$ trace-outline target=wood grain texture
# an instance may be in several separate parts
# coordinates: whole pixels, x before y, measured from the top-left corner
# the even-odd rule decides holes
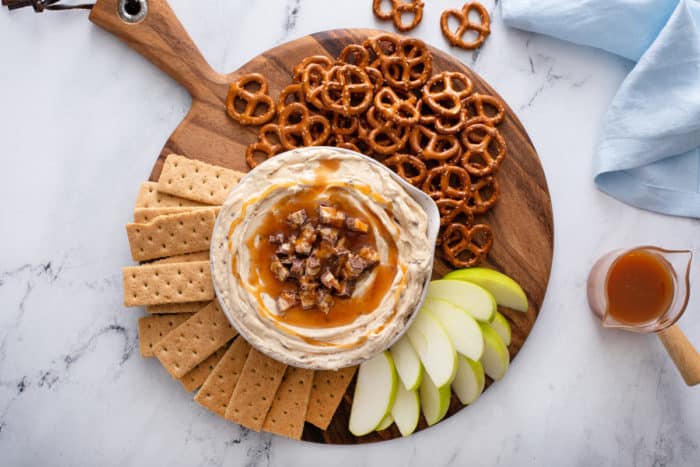
[[[274,98],[291,80],[291,69],[306,56],[321,54],[336,57],[343,47],[351,43],[359,43],[380,31],[364,29],[326,31],[301,38],[266,51],[230,74],[218,74],[208,66],[164,0],[150,0],[148,18],[136,25],[125,25],[116,14],[116,0],[99,0],[91,15],[92,21],[115,34],[183,85],[192,94],[192,108],[165,144],[153,168],[150,180],[157,180],[165,155],[175,153],[237,170],[248,171],[244,156],[245,147],[256,140],[258,128],[241,126],[227,117],[224,107],[228,84],[244,74],[254,72],[264,74],[269,80],[270,93]],[[544,173],[538,156],[524,128],[512,110],[506,105],[507,118],[499,127],[507,143],[509,152],[500,170],[501,201],[484,217],[496,233],[496,240],[486,265],[512,276],[525,290],[531,305],[527,314],[501,309],[512,325],[511,358],[515,358],[528,336],[538,315],[547,288],[553,253],[553,221],[551,203]],[[322,443],[350,444],[378,441],[400,437],[396,426],[359,438],[352,436],[347,429],[354,384],[351,384],[328,430],[322,431],[307,423],[303,435],[304,440]],[[476,92],[498,95],[487,83],[454,57],[431,47],[434,58],[434,71],[459,71],[471,77]],[[433,277],[440,277],[451,269],[443,262],[437,260]],[[447,417],[460,411],[462,407],[454,394]],[[418,430],[428,427],[421,417]],[[498,384],[509,384],[507,378]]]

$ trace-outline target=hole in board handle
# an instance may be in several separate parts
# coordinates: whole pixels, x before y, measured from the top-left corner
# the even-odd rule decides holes
[[[137,23],[143,20],[146,16],[148,12],[148,0],[119,0],[118,9],[119,16],[126,22],[131,23]]]

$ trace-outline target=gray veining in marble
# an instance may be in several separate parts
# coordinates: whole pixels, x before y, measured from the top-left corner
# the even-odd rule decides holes
[[[699,221],[666,217],[632,209],[596,191],[591,178],[591,162],[602,115],[632,63],[604,53],[504,27],[495,1],[485,1],[493,16],[493,34],[479,52],[451,50],[439,31],[439,12],[457,4],[450,0],[427,0],[424,19],[414,34],[467,62],[493,85],[518,113],[537,148],[548,177],[555,212],[556,248],[550,287],[537,326],[504,380],[491,388],[475,405],[433,428],[403,440],[362,447],[326,447],[247,431],[222,420],[195,404],[156,362],[138,356],[136,321],[142,312],[122,308],[120,267],[131,262],[124,232],[140,180],[147,178],[155,155],[190,106],[186,92],[131,50],[87,21],[85,12],[54,13],[0,12],[0,153],[3,177],[0,186],[0,406],[0,464],[4,466],[67,465],[204,465],[269,466],[351,465],[414,466],[433,465],[700,466],[700,389],[686,389],[656,338],[603,330],[586,311],[585,276],[596,256],[619,246],[649,243],[700,250]],[[302,35],[337,27],[392,27],[373,18],[369,1],[287,0],[211,0],[204,2],[172,0],[172,6],[212,66],[228,72],[267,48]],[[679,322],[690,338],[700,345],[700,301],[693,296],[687,315]],[[692,277],[700,277],[697,263]]]

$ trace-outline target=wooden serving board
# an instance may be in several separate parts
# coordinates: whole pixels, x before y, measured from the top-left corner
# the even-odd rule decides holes
[[[244,155],[246,146],[256,140],[258,127],[243,127],[227,117],[225,110],[225,102],[229,84],[241,75],[252,72],[262,73],[269,81],[270,93],[274,98],[290,82],[293,67],[304,58],[311,55],[325,54],[335,58],[347,44],[358,43],[382,31],[365,29],[337,30],[321,32],[292,41],[262,53],[234,72],[227,74],[217,73],[207,64],[165,0],[148,0],[148,15],[138,24],[128,24],[117,13],[119,0],[98,0],[89,17],[95,24],[113,33],[184,86],[192,95],[192,108],[166,142],[156,161],[150,179],[157,180],[165,157],[171,152],[237,170],[248,171]],[[512,325],[511,359],[515,358],[534,325],[547,288],[553,253],[553,218],[550,198],[544,173],[538,156],[524,128],[512,110],[506,105],[507,118],[499,127],[508,147],[508,155],[500,169],[498,177],[501,187],[501,201],[484,217],[495,233],[495,242],[486,265],[505,273],[520,283],[528,296],[531,306],[527,314],[501,309]],[[304,440],[321,443],[350,444],[392,439],[401,436],[396,427],[359,438],[352,436],[347,429],[353,389],[351,385],[329,428],[324,432],[307,423],[303,436]],[[473,80],[475,92],[498,95],[483,79],[455,58],[432,47],[435,73],[447,70],[463,72]],[[442,261],[436,261],[434,277],[439,278],[451,268]],[[460,411],[462,406],[453,394],[448,417]],[[421,417],[418,430],[428,427]],[[507,378],[498,384],[509,384]]]

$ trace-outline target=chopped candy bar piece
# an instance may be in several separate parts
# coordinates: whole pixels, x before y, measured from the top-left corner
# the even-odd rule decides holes
[[[345,279],[355,279],[359,277],[364,271],[367,265],[366,261],[358,255],[350,254],[348,259],[343,268],[342,272]]]
[[[316,304],[316,287],[309,287],[307,288],[303,288],[300,292],[300,297],[302,308],[305,310],[313,309]]]
[[[307,219],[307,215],[306,210],[302,209],[292,213],[287,217],[287,221],[293,226],[297,227],[301,227]]]
[[[298,304],[299,300],[298,293],[294,290],[283,290],[277,300],[278,311],[285,312],[293,307]]]
[[[319,310],[326,314],[328,314],[334,303],[331,295],[328,289],[323,288],[319,288],[316,294],[316,305]]]
[[[359,256],[367,262],[369,267],[373,267],[379,263],[380,259],[379,254],[376,249],[368,246],[364,246],[366,247],[362,247],[358,253]]]
[[[282,282],[286,281],[289,276],[290,272],[282,263],[280,259],[277,255],[272,255],[270,263],[270,269],[273,274],[278,280]]]
[[[288,256],[292,254],[294,250],[292,244],[288,242],[283,242],[285,243],[280,244],[276,251],[276,254],[282,256]]]
[[[320,280],[323,285],[329,289],[333,289],[338,290],[340,289],[340,284],[333,274],[330,270],[326,270],[321,276]]]
[[[345,221],[346,217],[345,213],[331,206],[319,206],[319,222],[326,225],[330,225],[336,227],[342,227]]]
[[[350,230],[355,232],[366,233],[369,231],[369,225],[363,221],[357,218],[348,217],[345,222],[346,227]]]
[[[305,275],[314,278],[318,276],[321,271],[321,263],[320,259],[314,256],[310,256],[306,261]]]
[[[326,242],[332,246],[334,246],[338,240],[339,235],[339,231],[333,227],[323,226],[324,227],[319,227],[318,232],[322,240],[322,241]]]
[[[296,278],[300,278],[304,273],[306,260],[299,258],[294,257],[292,260],[290,272],[292,277]]]

